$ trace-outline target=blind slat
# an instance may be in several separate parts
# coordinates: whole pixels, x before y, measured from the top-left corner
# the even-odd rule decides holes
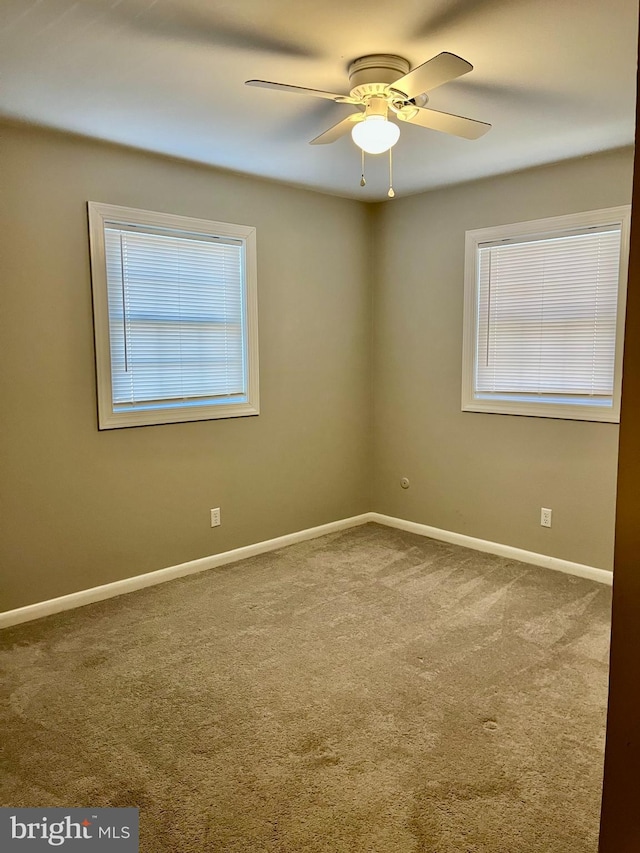
[[[617,227],[575,235],[479,246],[478,289],[478,314],[476,358],[476,393],[514,393],[579,395],[611,398],[613,394],[621,229]]]
[[[158,229],[142,230],[113,225],[105,228],[105,239],[112,373],[113,407],[183,400],[198,401],[223,397],[237,398],[247,393],[243,244],[237,240],[205,239],[196,235],[163,233]]]

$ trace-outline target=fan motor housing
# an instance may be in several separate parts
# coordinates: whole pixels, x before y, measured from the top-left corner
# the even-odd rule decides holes
[[[349,79],[351,87],[350,93],[351,97],[362,99],[367,97],[384,95],[391,84],[401,77],[408,73],[411,67],[409,61],[397,55],[383,54],[376,54],[362,57],[355,60],[349,65]]]

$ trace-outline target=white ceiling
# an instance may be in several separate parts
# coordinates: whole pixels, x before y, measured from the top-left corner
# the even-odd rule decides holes
[[[369,158],[367,188],[360,188],[360,152],[348,136],[328,146],[309,146],[307,142],[349,113],[352,108],[323,100],[244,86],[245,79],[258,78],[339,92],[348,92],[347,65],[356,57],[371,53],[395,53],[406,57],[414,67],[442,51],[457,53],[474,65],[474,71],[433,91],[429,107],[490,122],[494,127],[483,139],[470,141],[403,124],[394,155],[394,185],[398,195],[626,145],[634,140],[638,0],[407,0],[304,3],[291,0],[0,0],[0,114],[15,118],[350,197],[373,200],[387,197],[387,157]]]

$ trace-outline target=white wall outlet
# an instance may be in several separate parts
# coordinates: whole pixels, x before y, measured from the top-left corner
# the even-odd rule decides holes
[[[544,527],[551,528],[552,524],[552,509],[548,508],[541,508],[540,524]]]
[[[210,510],[211,526],[213,528],[221,525],[221,512],[220,508],[214,508]]]

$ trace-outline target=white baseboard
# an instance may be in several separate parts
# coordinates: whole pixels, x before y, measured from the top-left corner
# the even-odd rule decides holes
[[[12,610],[0,613],[0,629],[8,627],[125,594],[140,589],[244,559],[317,537],[372,522],[396,528],[431,538],[589,579],[611,585],[613,576],[612,572],[525,550],[444,530],[426,525],[373,512],[369,512],[210,556],[106,584]]]
[[[444,530],[426,525],[373,512],[369,514],[371,521],[449,543],[496,555],[577,576],[609,585],[613,583],[613,572],[602,569],[498,543]]]
[[[360,515],[332,522],[199,559],[117,581],[0,613],[0,629],[8,627],[125,594],[140,589],[244,559],[281,548],[289,545],[360,525],[372,520],[370,512]]]

